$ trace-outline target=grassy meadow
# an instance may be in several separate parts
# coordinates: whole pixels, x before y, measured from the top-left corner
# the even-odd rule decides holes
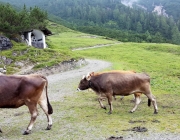
[[[131,70],[135,70],[137,72],[145,72],[149,74],[151,76],[153,89],[158,94],[180,94],[180,64],[179,66],[180,58],[180,46],[178,46],[170,44],[160,44],[140,43],[121,43],[121,44],[105,47],[95,49],[83,50],[76,52],[79,54],[86,57],[108,61],[113,63],[113,67],[109,69]]]
[[[109,70],[113,69],[128,70],[134,70],[137,72],[145,72],[149,74],[151,78],[152,92],[156,96],[159,110],[159,115],[153,115],[151,110],[147,107],[147,100],[145,96],[142,96],[143,98],[142,102],[137,110],[134,114],[129,114],[127,113],[130,109],[128,104],[132,98],[126,97],[124,104],[115,101],[113,102],[114,108],[113,119],[111,121],[117,120],[123,127],[115,127],[110,122],[112,129],[122,129],[127,127],[127,120],[143,121],[147,122],[145,124],[141,123],[137,125],[143,125],[151,128],[151,130],[157,130],[161,132],[173,132],[180,133],[180,125],[179,121],[180,117],[180,108],[179,104],[180,94],[180,64],[179,66],[180,58],[180,46],[169,44],[140,43],[122,43],[115,45],[100,48],[85,50],[77,51],[77,53],[87,58],[98,59],[108,61],[113,64]],[[153,120],[157,120],[160,122],[159,124],[153,123],[152,124]]]
[[[152,92],[156,97],[159,110],[159,114],[155,115],[153,113],[153,107],[147,107],[147,98],[142,94],[142,101],[135,113],[128,113],[133,107],[132,96],[125,97],[121,102],[119,98],[115,101],[113,101],[113,113],[110,115],[107,114],[109,110],[104,110],[100,108],[95,93],[87,91],[77,92],[70,96],[65,96],[63,101],[51,102],[54,110],[53,119],[53,128],[49,131],[45,131],[46,123],[46,118],[41,110],[40,112],[31,135],[25,136],[22,135],[24,128],[29,121],[30,117],[26,107],[19,108],[15,110],[7,109],[1,109],[0,118],[2,130],[6,132],[0,135],[0,139],[49,139],[72,140],[89,139],[87,140],[104,139],[113,135],[116,136],[125,136],[131,134],[135,134],[134,132],[124,131],[134,127],[140,126],[148,128],[148,135],[152,132],[163,133],[180,133],[180,108],[179,104],[180,94],[180,46],[169,44],[139,43],[122,43],[116,44],[118,41],[106,39],[107,38],[97,36],[84,34],[60,27],[56,24],[50,24],[49,27],[53,30],[53,35],[48,37],[47,41],[49,48],[44,50],[33,49],[33,52],[42,54],[43,56],[36,59],[32,57],[36,63],[41,60],[49,62],[47,59],[52,58],[57,58],[51,61],[59,62],[71,58],[82,58],[98,59],[111,62],[113,66],[105,70],[119,69],[122,70],[134,70],[137,72],[145,72],[149,74],[151,78]],[[115,44],[104,47],[85,50],[71,51],[71,49],[87,47],[102,44]],[[73,89],[76,88],[79,81],[75,81],[68,86]],[[21,62],[25,58],[21,59],[17,56],[15,60],[19,58]],[[107,101],[102,102],[108,107]],[[25,45],[20,45],[26,50]],[[21,115],[15,115],[18,111]],[[53,54],[57,52],[57,56]],[[27,57],[23,55],[20,57]],[[5,51],[4,54],[9,52]]]
[[[135,134],[126,130],[139,126],[148,128],[148,133],[141,134],[143,135],[151,134],[151,132],[164,133],[180,133],[180,125],[179,121],[180,117],[180,109],[179,105],[180,91],[180,64],[179,66],[180,59],[179,55],[180,51],[179,46],[168,44],[135,43],[125,43],[115,44],[118,41],[114,41],[115,45],[109,45],[111,46],[86,50],[76,51],[72,52],[81,57],[93,59],[98,59],[111,62],[112,63],[112,67],[105,70],[117,69],[126,70],[134,70],[138,72],[147,72],[151,77],[152,92],[156,97],[159,110],[159,114],[155,115],[153,113],[153,107],[147,107],[147,98],[142,94],[142,101],[137,110],[132,114],[128,112],[133,108],[132,96],[125,97],[123,101],[120,101],[119,96],[116,101],[113,101],[114,110],[112,115],[107,115],[109,109],[107,101],[102,102],[108,107],[108,109],[106,110],[101,109],[97,101],[97,97],[93,92],[83,91],[79,93],[74,93],[73,98],[70,96],[65,97],[63,102],[54,102],[54,110],[58,110],[58,114],[63,114],[60,120],[57,114],[54,116],[54,120],[58,122],[54,124],[53,132],[47,135],[53,135],[55,139],[59,131],[62,134],[58,134],[59,139],[92,139],[104,139],[110,137],[111,135],[118,136],[126,136],[130,134]],[[79,35],[74,33],[64,33],[67,35],[59,35],[62,41],[69,43],[69,39],[72,43],[73,47],[70,45],[65,47],[70,49],[75,48],[81,48],[87,46],[91,46],[99,44],[113,44],[113,40],[106,40],[106,43],[102,37],[96,38],[87,38],[88,34],[84,39],[81,34],[81,44],[78,45]],[[73,87],[77,87],[77,82],[73,83]],[[58,36],[57,38],[54,40],[58,40]],[[52,40],[54,39],[52,35]]]

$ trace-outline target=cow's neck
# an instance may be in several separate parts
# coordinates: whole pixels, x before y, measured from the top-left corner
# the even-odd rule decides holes
[[[89,88],[92,88],[92,83],[89,79],[89,83],[88,81],[89,85]]]
[[[96,92],[100,90],[97,88],[97,84],[94,84],[94,81],[89,80],[89,88],[90,88],[94,91]]]

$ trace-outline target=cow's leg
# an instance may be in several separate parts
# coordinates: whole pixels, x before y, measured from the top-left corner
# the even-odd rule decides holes
[[[136,97],[137,97],[136,93],[134,94],[133,95],[133,99],[131,100],[136,101]]]
[[[103,97],[101,95],[98,97],[98,101],[99,103],[101,108],[105,109],[107,108],[103,105],[102,101]]]
[[[110,112],[109,110],[108,114],[112,114],[113,109],[112,102],[112,95],[108,95],[107,97],[108,99],[108,103],[110,107]]]
[[[114,100],[116,100],[116,96],[114,95],[113,94]]]
[[[41,100],[39,103],[40,106],[43,110],[47,117],[48,122],[48,126],[47,126],[46,130],[50,130],[52,126],[52,119],[50,114],[48,114],[48,110],[47,99],[43,99],[45,100]]]
[[[137,108],[137,107],[141,101],[141,99],[139,95],[138,94],[134,94],[134,95],[135,100],[134,98],[135,102],[134,108],[129,112],[133,113]]]
[[[30,134],[31,131],[33,126],[38,114],[37,107],[37,103],[30,102],[26,102],[26,104],[28,107],[31,115],[31,119],[29,124],[25,132],[24,131],[24,135]]]
[[[123,100],[124,98],[124,96],[121,96],[120,100]]]
[[[158,114],[158,109],[155,97],[151,92],[147,94],[145,94],[151,101],[154,107],[154,114]]]

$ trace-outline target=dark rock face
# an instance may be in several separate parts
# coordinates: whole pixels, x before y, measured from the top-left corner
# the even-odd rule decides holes
[[[5,37],[0,35],[0,50],[6,50],[12,48],[13,44],[11,42],[9,38]]]

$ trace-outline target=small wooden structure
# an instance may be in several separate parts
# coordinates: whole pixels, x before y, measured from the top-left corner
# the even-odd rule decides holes
[[[37,48],[41,48],[43,49],[47,47],[45,39],[46,36],[51,35],[52,35],[51,31],[50,31],[47,29],[42,30],[34,29],[33,30],[24,32],[22,36],[22,40],[23,38],[26,42],[28,46],[33,46]]]

